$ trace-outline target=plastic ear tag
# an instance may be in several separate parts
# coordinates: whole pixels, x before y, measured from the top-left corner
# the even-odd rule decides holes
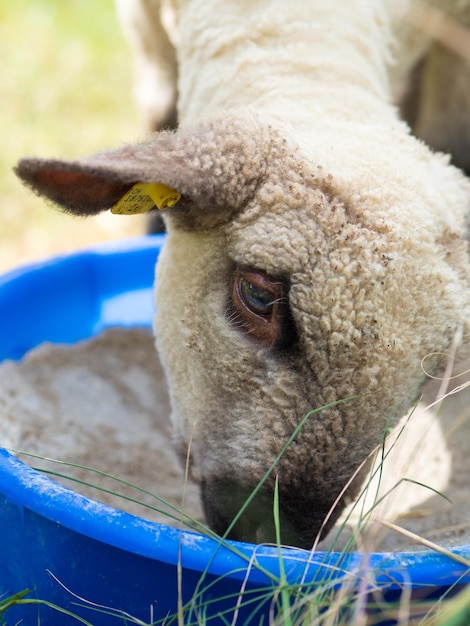
[[[180,200],[181,196],[177,191],[160,183],[137,183],[111,208],[111,212],[115,214],[129,215],[145,213],[156,207],[161,211],[171,208]]]

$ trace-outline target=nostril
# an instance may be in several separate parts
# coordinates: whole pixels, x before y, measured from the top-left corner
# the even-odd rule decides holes
[[[253,490],[247,487],[243,487],[232,480],[216,478],[202,481],[201,492],[204,509],[207,521],[210,527],[221,536],[242,541],[257,542],[258,530],[268,511],[263,509],[260,505],[259,498],[255,500],[251,498]]]
[[[254,543],[276,543],[278,534],[275,530],[278,526],[282,544],[303,547],[309,547],[298,532],[286,512],[282,510],[274,514],[273,495],[271,491],[258,493],[253,497],[254,487],[243,486],[229,479],[216,478],[202,481],[201,492],[206,518],[209,525],[219,536],[225,536],[230,539]]]

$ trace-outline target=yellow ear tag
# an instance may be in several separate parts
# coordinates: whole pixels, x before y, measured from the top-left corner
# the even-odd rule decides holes
[[[181,196],[177,191],[160,183],[137,183],[111,208],[111,212],[115,214],[129,215],[145,213],[156,207],[161,211],[171,208],[180,200]]]

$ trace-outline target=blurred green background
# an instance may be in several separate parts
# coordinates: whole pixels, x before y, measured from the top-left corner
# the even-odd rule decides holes
[[[85,220],[63,215],[23,188],[10,169],[21,156],[77,157],[142,137],[144,133],[132,97],[132,59],[116,17],[113,0],[86,2],[82,0],[0,0],[0,271],[58,253],[65,252],[101,241],[140,234],[145,230],[142,217],[130,218],[108,214]]]

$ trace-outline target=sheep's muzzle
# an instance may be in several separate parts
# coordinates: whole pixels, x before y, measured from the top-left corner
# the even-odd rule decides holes
[[[230,479],[216,478],[202,482],[202,497],[207,521],[210,527],[221,536],[236,540],[257,543],[276,543],[280,539],[281,544],[310,549],[318,537],[319,532],[323,537],[335,522],[343,508],[342,504],[331,513],[331,494],[326,494],[325,498],[320,497],[310,498],[302,494],[295,494],[284,490],[279,494],[280,508],[275,512],[273,489],[260,490],[254,494],[255,487],[242,486]]]

